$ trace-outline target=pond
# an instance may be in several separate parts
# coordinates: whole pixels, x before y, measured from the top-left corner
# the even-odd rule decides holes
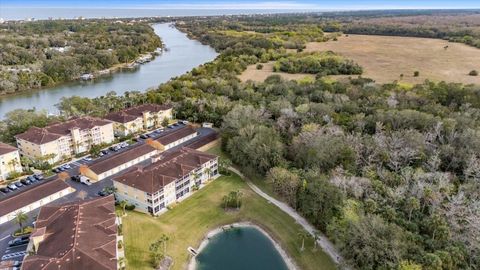
[[[92,98],[104,95],[110,91],[114,91],[120,95],[126,92],[135,90],[142,91],[168,81],[172,78],[183,74],[200,65],[215,59],[217,54],[213,48],[202,44],[198,41],[189,39],[186,35],[167,23],[153,25],[155,33],[160,36],[163,42],[168,50],[164,52],[152,61],[142,65],[138,68],[134,70],[125,70],[121,72],[114,73],[109,76],[100,78],[87,82],[80,82],[78,81],[60,85],[55,87],[31,91],[8,96],[0,97],[0,120],[6,113],[15,109],[29,109],[33,108],[46,110],[50,113],[56,113],[55,104],[59,103],[62,97],[70,97],[75,95],[79,96]]]
[[[243,270],[247,269],[252,270],[288,270],[287,265],[272,241],[263,232],[256,228],[248,226],[249,227],[239,227],[225,230],[217,234],[210,238],[207,245],[201,250],[196,259],[197,270],[222,270],[226,269],[233,270]]]

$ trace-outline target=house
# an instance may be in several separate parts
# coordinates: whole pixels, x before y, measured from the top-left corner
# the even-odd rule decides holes
[[[93,117],[81,117],[72,119],[65,122],[52,124],[44,128],[32,127],[25,132],[15,136],[20,153],[26,156],[37,159],[44,160],[50,163],[55,163],[65,158],[73,156],[77,154],[87,152],[92,145],[107,144],[114,142],[113,122]]]
[[[172,119],[172,105],[144,104],[108,114],[105,118],[113,122],[114,126],[115,134],[119,136],[125,136],[139,132],[160,125],[164,119]]]
[[[59,179],[55,179],[31,187],[25,188],[19,192],[10,195],[0,201],[0,225],[14,219],[16,214],[19,212],[27,213],[73,192],[75,190],[72,188],[63,181]]]
[[[94,182],[99,181],[129,168],[141,162],[148,160],[157,154],[172,148],[190,140],[198,136],[198,132],[191,126],[185,126],[174,131],[162,134],[160,137],[155,140],[148,139],[145,144],[141,144],[126,151],[115,154],[96,161],[88,167],[84,167],[80,168],[80,173],[89,178]]]
[[[98,198],[60,205],[45,206],[41,208],[33,231],[30,237],[30,242],[27,249],[29,253],[24,259],[22,266],[22,270],[39,270],[62,269],[79,270],[83,269],[110,270],[118,269],[118,245],[119,237],[117,233],[118,220],[116,216],[113,196]]]
[[[18,172],[22,172],[22,168],[20,160],[20,157],[18,149],[12,146],[0,142],[0,181],[5,180],[9,177],[11,173]]]
[[[136,167],[113,179],[113,184],[117,190],[116,195],[118,200],[126,200],[128,203],[136,206],[135,210],[156,215],[165,211],[167,206],[174,203],[182,200],[187,197],[192,193],[193,189],[202,187],[207,180],[218,176],[218,156],[202,152],[186,147],[166,152],[153,158],[153,163],[144,167]]]

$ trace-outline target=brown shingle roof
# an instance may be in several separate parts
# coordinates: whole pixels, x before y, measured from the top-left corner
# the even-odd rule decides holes
[[[156,141],[160,142],[163,145],[167,145],[180,139],[195,133],[197,132],[192,126],[188,125],[185,126],[167,134],[156,139]]]
[[[28,188],[30,187],[25,188],[21,191],[15,194],[13,194],[4,199],[0,200],[0,217],[8,214],[48,196],[65,189],[69,187],[64,181],[57,179],[55,180],[47,181],[38,185]]]
[[[175,151],[162,154],[159,160],[143,168],[139,167],[133,169],[120,176],[115,178],[114,181],[136,188],[149,193],[154,193],[162,189],[166,185],[186,175],[203,164],[218,157],[216,155],[210,154],[187,148],[182,148]]]
[[[172,106],[170,105],[147,104],[146,104],[142,104],[144,105],[141,105],[129,108],[116,112],[108,114],[105,118],[119,123],[125,123],[130,122],[138,118],[143,116],[143,112],[151,112],[158,113],[158,112],[167,110],[172,108]]]
[[[106,119],[119,123],[127,123],[135,120],[139,117],[137,116],[131,115],[124,112],[125,111],[119,111],[121,112],[117,112],[111,113],[105,116]]]
[[[55,123],[43,128],[32,127],[25,132],[14,137],[21,139],[37,144],[41,144],[53,141],[63,136],[70,135],[70,131],[75,128],[82,130],[90,129],[97,126],[103,126],[111,123],[111,121],[87,116],[87,117],[74,118],[64,122]]]
[[[44,239],[40,243],[36,254],[26,257],[23,262],[22,269],[27,270],[50,270],[67,269],[76,270],[87,269],[104,270],[117,269],[116,250],[116,244],[117,226],[115,223],[115,211],[113,195],[106,197],[93,199],[56,206],[46,206],[41,208],[32,237],[37,236],[44,235]]]
[[[151,152],[156,151],[156,149],[151,146],[147,144],[142,144],[132,148],[128,150],[108,157],[104,159],[98,161],[93,164],[88,168],[97,174],[101,174],[128,162],[144,155]]]
[[[17,148],[14,147],[10,145],[6,144],[0,142],[0,155],[2,155],[16,151],[17,151]]]

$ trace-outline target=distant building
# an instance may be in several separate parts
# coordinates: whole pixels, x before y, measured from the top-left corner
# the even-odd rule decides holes
[[[9,177],[11,173],[18,172],[22,172],[22,168],[20,160],[20,157],[18,149],[12,146],[2,143],[0,143],[0,180],[4,180],[8,178]]]
[[[16,214],[21,211],[22,212],[27,213],[73,192],[74,190],[62,180],[56,179],[57,180],[52,180],[30,187],[28,187],[20,191],[10,195],[0,201],[0,225],[14,219]]]
[[[37,219],[34,230],[30,237],[30,242],[27,250],[31,253],[25,257],[22,266],[22,270],[78,269],[113,270],[118,269],[118,260],[119,256],[118,241],[122,239],[117,233],[118,220],[115,216],[114,196],[109,196],[60,205],[42,207]]]
[[[172,119],[172,106],[168,105],[148,104],[144,104],[108,114],[105,118],[113,122],[114,122],[114,126],[115,134],[121,136],[126,136],[130,134],[139,132],[144,129],[148,129],[161,124],[164,119]]]
[[[81,117],[67,121],[50,125],[44,128],[32,127],[24,133],[15,136],[17,141],[17,145],[20,150],[21,154],[37,159],[44,159],[50,163],[54,163],[64,158],[73,156],[77,154],[87,152],[92,145],[96,145],[104,143],[108,144],[114,141],[113,123],[110,121],[92,117]]]
[[[153,158],[153,163],[145,167],[139,167],[133,168],[122,175],[113,179],[113,184],[117,190],[116,195],[118,200],[125,200],[129,203],[135,205],[135,209],[139,211],[156,215],[166,210],[166,207],[171,204],[182,200],[190,195],[194,187],[201,187],[207,180],[218,176],[218,156],[187,148],[182,148],[171,152],[167,152]]]

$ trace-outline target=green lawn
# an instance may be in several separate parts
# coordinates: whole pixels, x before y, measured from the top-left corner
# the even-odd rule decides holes
[[[298,266],[302,269],[335,269],[335,266],[328,256],[320,250],[313,251],[313,240],[307,240],[305,251],[300,252],[301,241],[297,235],[301,228],[292,218],[254,193],[236,174],[231,176],[223,176],[213,181],[184,201],[175,206],[172,210],[156,218],[136,212],[128,212],[127,216],[123,218],[123,225],[126,248],[127,265],[129,269],[151,269],[148,250],[150,243],[156,240],[164,233],[170,237],[167,254],[174,259],[173,269],[184,269],[190,258],[187,250],[188,246],[197,247],[207,232],[219,226],[241,221],[250,221],[256,223],[270,233],[294,259]],[[226,212],[220,207],[222,196],[233,190],[241,190],[244,194],[243,205],[240,211],[233,212]]]

